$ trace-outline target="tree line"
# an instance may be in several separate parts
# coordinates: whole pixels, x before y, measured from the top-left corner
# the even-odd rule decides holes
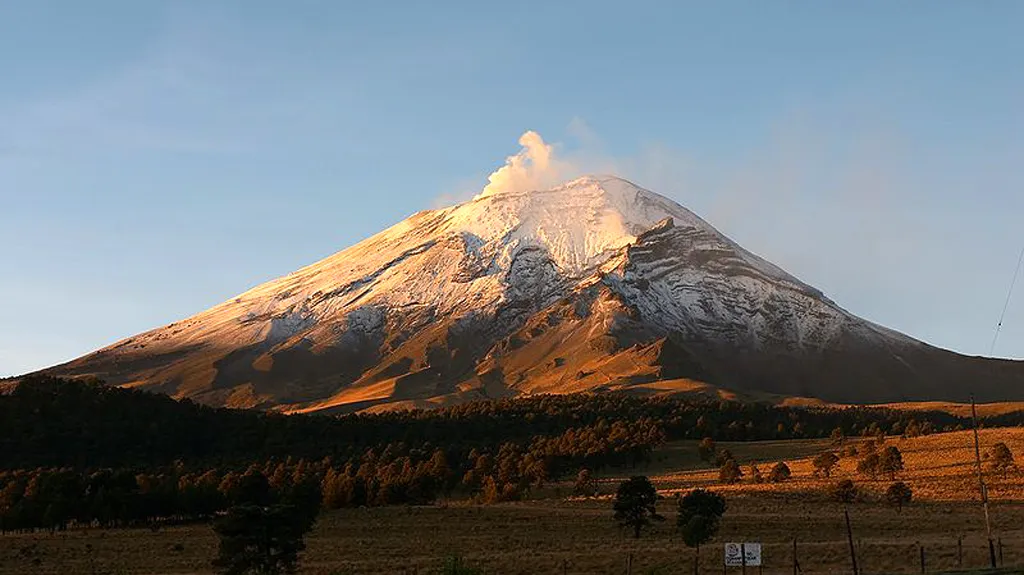
[[[506,442],[525,445],[537,437],[553,437],[568,431],[621,422],[629,428],[644,420],[655,422],[665,440],[712,438],[721,441],[828,437],[836,428],[847,436],[902,433],[906,429],[952,430],[969,426],[969,420],[941,412],[911,412],[874,408],[804,408],[718,400],[642,397],[616,393],[536,396],[473,402],[434,410],[413,410],[340,416],[298,415],[210,407],[140,391],[48,377],[29,377],[0,398],[0,469],[71,466],[88,468],[170,464],[176,461],[234,464],[288,457],[318,459],[328,456],[346,458],[393,443],[452,446],[467,453],[472,448],[492,448]],[[999,415],[1001,424],[1024,424],[1024,411],[1013,416]]]
[[[639,397],[621,394],[544,396],[476,402],[440,409],[339,416],[295,415],[211,408],[185,400],[87,382],[33,376],[0,397],[0,529],[64,529],[69,525],[130,526],[172,521],[206,521],[242,501],[237,490],[260,476],[282,494],[303,486],[329,508],[429,503],[445,497],[470,498],[483,503],[520,499],[533,488],[588,470],[576,489],[589,490],[593,484],[591,472],[610,467],[635,467],[648,461],[654,449],[666,440],[706,437],[707,457],[729,462],[732,455],[715,451],[714,441],[873,434],[955,428],[965,421],[941,412],[906,413],[882,408],[814,409],[719,401]],[[783,481],[789,469],[778,465],[767,479]],[[733,461],[729,479],[738,480],[741,474]]]

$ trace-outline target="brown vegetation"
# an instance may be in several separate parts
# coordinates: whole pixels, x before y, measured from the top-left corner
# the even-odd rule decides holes
[[[536,492],[533,500],[485,506],[467,504],[339,510],[323,514],[308,538],[299,573],[426,573],[440,565],[446,556],[460,555],[465,563],[490,573],[563,573],[609,573],[622,571],[628,553],[634,553],[634,572],[692,573],[693,550],[686,547],[675,529],[673,496],[703,485],[725,496],[729,505],[719,533],[700,554],[703,570],[720,570],[721,541],[758,540],[765,544],[766,572],[790,569],[792,538],[798,539],[803,573],[824,573],[848,566],[841,504],[829,501],[825,487],[840,479],[852,479],[866,496],[849,507],[860,561],[865,572],[917,572],[917,541],[926,547],[929,572],[956,567],[957,535],[964,534],[964,566],[982,566],[987,562],[982,512],[978,504],[971,437],[967,431],[904,439],[888,437],[885,445],[899,447],[906,468],[896,476],[913,490],[913,499],[897,514],[886,503],[885,492],[892,483],[886,475],[873,480],[857,473],[857,457],[841,457],[829,480],[814,477],[813,458],[830,448],[830,440],[722,443],[739,464],[772,468],[776,462],[785,461],[793,476],[782,483],[718,484],[718,470],[699,460],[696,441],[674,442],[658,452],[648,472],[664,500],[657,506],[670,520],[652,525],[638,541],[612,519],[611,494],[623,477],[603,477],[598,498],[571,497],[574,478]],[[209,561],[216,553],[216,538],[209,526],[198,525],[150,530],[74,530],[61,534],[10,534],[0,538],[0,573],[209,573]],[[1003,540],[1005,564],[1024,565],[1024,475],[1017,471],[993,473],[986,466],[995,532]],[[1014,454],[1024,454],[1024,429],[990,429],[981,432],[983,452],[1003,441]]]

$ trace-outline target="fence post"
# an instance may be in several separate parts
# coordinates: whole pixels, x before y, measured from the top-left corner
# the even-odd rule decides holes
[[[627,556],[627,575],[632,575],[633,554],[630,552]]]
[[[963,554],[962,556],[963,548],[962,546],[963,542],[963,535],[959,533],[957,544],[957,564],[958,568],[962,568],[963,563],[962,558],[963,560]]]
[[[844,513],[847,533],[852,565],[853,571],[853,575],[859,575],[859,573],[856,556],[856,552],[852,535],[852,530],[849,517],[848,509],[848,505],[844,505]]]
[[[1003,548],[1001,540],[1001,536],[998,540],[998,552],[999,566],[1002,567],[1004,566],[1003,555]]]
[[[923,575],[925,572],[925,549],[923,545],[918,541],[919,548],[920,560],[920,571]]]
[[[797,540],[795,537],[792,542],[793,554],[793,575],[798,575],[799,569],[798,559],[797,552]]]

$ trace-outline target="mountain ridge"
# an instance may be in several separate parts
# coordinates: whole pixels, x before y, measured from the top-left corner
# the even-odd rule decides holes
[[[703,219],[673,201],[614,176],[584,176],[544,191],[489,191],[457,206],[422,212],[314,264],[258,286],[190,318],[121,341],[45,372],[54,375],[85,375],[212,404],[298,411],[376,409],[384,407],[441,405],[472,399],[536,393],[638,388],[659,381],[698,381],[728,390],[806,397],[846,403],[965,399],[961,381],[972,381],[980,399],[1023,399],[1024,362],[970,358],[938,349],[849,313],[816,289],[730,240]]]

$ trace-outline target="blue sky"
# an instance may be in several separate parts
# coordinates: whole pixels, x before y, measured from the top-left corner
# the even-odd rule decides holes
[[[189,315],[334,252],[413,213],[474,194],[528,129],[536,130],[581,168],[616,172],[686,205],[743,245],[786,268],[851,311],[937,345],[972,354],[987,354],[1024,236],[1024,34],[1024,2],[993,2],[468,2],[46,1],[0,3],[0,374],[14,374],[64,361],[127,336]],[[995,355],[1024,358],[1024,294],[1022,288],[1011,303]]]

